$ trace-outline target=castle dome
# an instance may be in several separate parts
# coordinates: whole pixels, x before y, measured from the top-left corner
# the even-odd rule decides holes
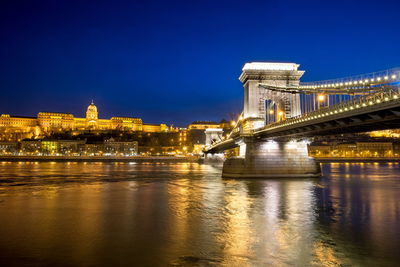
[[[87,112],[97,112],[97,107],[95,106],[93,100],[89,106],[88,105]]]
[[[97,120],[98,118],[98,112],[97,108],[94,104],[93,99],[91,103],[88,107],[86,113],[86,118],[89,120]]]

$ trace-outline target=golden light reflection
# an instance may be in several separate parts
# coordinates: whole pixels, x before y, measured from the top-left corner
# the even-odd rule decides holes
[[[342,266],[342,263],[339,258],[335,256],[335,253],[333,249],[326,244],[322,242],[316,242],[314,245],[314,249],[315,259],[313,263],[313,265],[331,267]]]
[[[171,234],[178,236],[184,243],[188,237],[188,218],[190,199],[191,194],[196,193],[191,191],[194,189],[190,187],[188,180],[180,180],[182,181],[172,183],[168,183],[168,189],[167,187],[169,198],[169,203],[170,209],[174,214],[175,221],[174,222],[175,227],[173,227]]]
[[[235,191],[230,194],[225,195],[224,199],[225,203],[225,207],[224,216],[226,221],[223,232],[218,239],[225,244],[223,251],[224,255],[222,265],[228,266],[234,262],[240,261],[248,264],[246,258],[253,255],[252,247],[251,246],[257,238],[251,227],[251,220],[248,213],[252,203],[248,197],[247,193],[247,189],[243,183],[237,183],[235,186]],[[233,255],[235,259],[232,258]]]

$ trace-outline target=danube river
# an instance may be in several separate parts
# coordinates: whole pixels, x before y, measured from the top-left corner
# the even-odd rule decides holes
[[[323,177],[319,179],[232,180],[220,178],[221,167],[191,163],[138,164],[126,163],[0,162],[0,262],[5,266],[241,266],[398,266],[400,259],[400,165],[396,163],[339,163],[323,164]]]

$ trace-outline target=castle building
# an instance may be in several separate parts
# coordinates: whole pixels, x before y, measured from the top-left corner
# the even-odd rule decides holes
[[[86,117],[82,118],[74,117],[74,115],[69,113],[43,112],[39,112],[37,117],[31,117],[11,116],[8,114],[4,114],[0,115],[0,140],[9,141],[19,141],[25,138],[30,138],[39,136],[43,134],[54,132],[95,130],[102,131],[113,130],[132,131],[155,132],[167,132],[169,129],[166,124],[144,124],[140,118],[128,117],[112,117],[109,119],[99,119],[98,109],[92,101],[86,111]]]

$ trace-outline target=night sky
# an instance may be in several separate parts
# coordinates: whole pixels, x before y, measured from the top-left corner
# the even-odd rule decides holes
[[[34,116],[40,111],[72,112],[75,116],[84,116],[85,109],[93,98],[102,119],[117,116],[141,117],[147,123],[165,123],[183,126],[195,120],[215,120],[228,119],[230,113],[242,111],[243,90],[238,78],[244,63],[252,61],[278,61],[299,63],[306,73],[302,80],[307,81],[333,78],[375,71],[400,66],[400,3],[396,1],[279,1],[149,1],[61,1],[26,1],[4,0],[0,3],[0,82],[1,97],[0,112],[15,115]]]

